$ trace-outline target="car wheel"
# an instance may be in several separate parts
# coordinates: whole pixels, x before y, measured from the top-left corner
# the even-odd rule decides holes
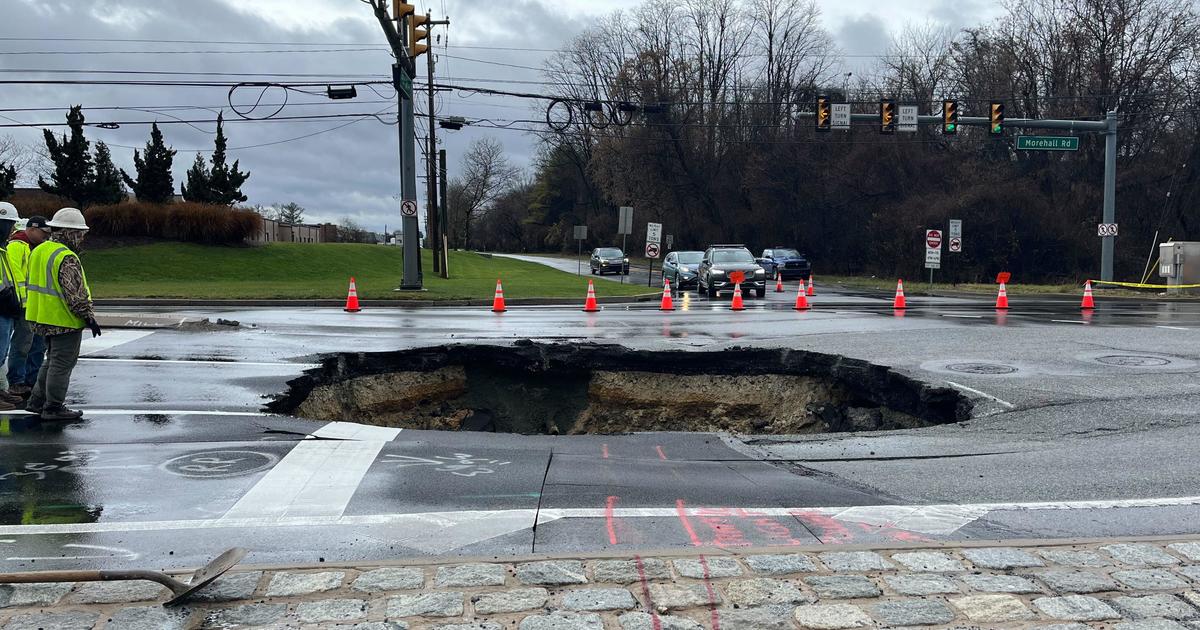
[[[755,289],[756,297],[760,299],[765,298],[766,293],[766,289],[764,288],[760,288],[762,289]]]

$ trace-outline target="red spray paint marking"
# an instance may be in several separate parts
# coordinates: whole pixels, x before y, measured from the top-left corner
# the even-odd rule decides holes
[[[719,630],[719,616],[716,607],[716,601],[714,591],[710,579],[710,570],[705,556],[700,554],[699,558],[703,571],[703,582],[707,592],[710,611],[712,630]]]
[[[698,520],[713,530],[715,538],[711,544],[718,547],[741,546],[751,546],[752,544],[738,527],[727,519],[735,513],[727,508],[699,508],[697,516]]]
[[[661,446],[655,446],[655,449],[658,455],[661,460],[667,460],[667,457]]]
[[[818,539],[824,544],[843,544],[853,542],[856,537],[855,532],[842,523],[826,515],[816,512],[795,511],[791,515],[810,526],[818,527],[821,531],[817,535]],[[896,528],[890,524],[879,526],[863,523],[854,523],[860,530],[867,533],[877,534],[899,542],[932,542],[932,540],[916,533]]]
[[[606,459],[609,458],[608,444],[602,444],[601,453],[602,458]]]
[[[685,504],[682,499],[678,499],[676,505],[677,514],[681,522],[693,545],[697,547],[703,546],[703,544],[697,535],[688,518],[686,512]]]
[[[618,498],[617,496],[607,496],[605,514],[606,524],[610,545],[617,545],[617,538],[614,523],[614,508]]]
[[[651,617],[651,621],[653,630],[662,630],[662,625],[657,613],[648,587],[648,583],[645,572],[644,564],[640,555],[635,555],[635,560],[641,587],[647,604],[646,608]]]

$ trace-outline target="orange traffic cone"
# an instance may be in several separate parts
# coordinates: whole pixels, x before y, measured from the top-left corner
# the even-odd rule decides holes
[[[597,303],[593,282],[590,278],[589,281],[583,312],[597,312],[600,310]]]
[[[498,278],[497,280],[492,309],[492,312],[498,313],[502,313],[506,311],[504,296],[500,279]]]
[[[1081,309],[1086,310],[1095,309],[1092,286],[1090,280],[1086,280],[1084,293],[1081,305]]]
[[[815,282],[811,273],[810,276],[807,288],[807,296],[811,297],[815,296]]]
[[[775,293],[780,293],[784,292],[784,287],[783,285],[781,273],[777,271],[777,282],[775,288]]]
[[[801,278],[797,296],[794,307],[794,310],[801,311],[809,310],[810,306],[807,299],[806,294],[805,282]]]
[[[353,313],[362,311],[359,304],[356,287],[356,282],[354,277],[350,278],[348,295],[344,310],[344,311]]]
[[[731,305],[731,310],[736,311],[740,311],[744,310],[742,291],[740,287],[740,283],[736,283]]]
[[[896,291],[893,304],[893,308],[897,310],[902,310],[906,308],[906,301],[904,292],[902,279],[898,279]]]
[[[659,311],[671,311],[675,310],[673,304],[670,282],[669,280],[664,279],[664,288]]]
[[[1006,289],[1006,284],[1002,282],[999,287],[999,290],[995,306],[995,309],[1004,310],[1009,308],[1008,299]]]

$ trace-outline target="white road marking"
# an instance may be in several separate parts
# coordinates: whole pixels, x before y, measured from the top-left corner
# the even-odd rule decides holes
[[[292,517],[341,517],[368,470],[384,446],[398,435],[401,429],[382,427],[358,427],[339,422],[326,425],[310,434],[316,438],[333,438],[326,440],[307,440],[299,442],[244,495],[219,520],[235,520],[247,518],[282,519]],[[369,439],[346,439],[360,434]]]
[[[1066,320],[1052,319],[1051,322],[1059,323],[1078,324],[1084,325],[1088,322],[1077,320]]]
[[[942,314],[942,317],[961,318],[982,319],[983,316],[979,315],[969,315],[947,314]]]
[[[1015,405],[985,392],[951,381],[946,381],[946,383],[955,388],[970,393],[972,393],[997,403],[1008,409],[1014,409]]]
[[[404,535],[411,542],[422,536],[430,537],[441,552],[453,549],[450,539],[441,544],[435,542],[445,533],[459,527],[463,536],[484,541],[472,531],[472,527],[495,531],[488,521],[496,518],[498,529],[510,529],[514,523],[522,524],[518,529],[532,527],[535,514],[539,524],[573,518],[606,518],[606,508],[544,509],[539,511],[531,509],[501,510],[486,510],[400,514],[258,517],[132,522],[109,522],[0,526],[0,535],[58,534],[275,527],[392,525],[412,532]],[[1200,506],[1200,496],[1158,498],[1019,503],[1002,503],[779,508],[775,507],[743,508],[746,512],[770,516],[790,516],[817,512],[842,521],[887,525],[925,534],[949,534],[992,512],[1020,511],[1079,510]],[[658,508],[617,508],[611,513],[615,518],[677,517],[678,509],[674,506]],[[699,517],[706,516],[707,507],[684,508],[687,515]]]
[[[80,356],[85,356],[96,353],[143,338],[158,331],[155,330],[123,330],[119,329],[105,332],[99,337],[84,336],[81,346]]]
[[[134,359],[120,358],[102,358],[98,357],[86,358],[81,357],[79,361],[84,362],[125,363],[158,364],[172,364],[213,366],[244,366],[267,367],[292,367],[303,370],[320,367],[320,364],[277,362],[253,362],[231,361],[189,360]]]
[[[1185,331],[1190,330],[1189,328],[1173,326],[1159,325],[1156,328]]]

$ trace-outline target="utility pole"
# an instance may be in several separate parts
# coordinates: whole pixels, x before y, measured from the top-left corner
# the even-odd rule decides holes
[[[391,17],[387,11],[387,0],[369,0],[396,60],[392,67],[393,83],[396,90],[399,109],[398,120],[399,149],[401,168],[401,219],[403,258],[403,270],[400,290],[423,290],[423,280],[420,269],[420,239],[416,200],[415,139],[415,122],[412,81],[415,76],[415,58],[427,50],[427,46],[419,42],[427,37],[428,32],[419,28],[428,18],[416,15],[414,6],[396,0]]]
[[[437,170],[435,162],[436,140],[436,130],[434,94],[435,90],[433,77],[434,73],[434,57],[432,53],[427,53],[427,75],[428,97],[427,110],[428,118],[427,171],[427,229],[430,233],[430,241],[434,264],[433,269],[435,273],[441,272],[444,260],[439,216],[437,177]],[[437,25],[449,25],[449,20],[433,21],[428,11],[424,19],[428,28]]]
[[[449,210],[447,195],[448,186],[447,179],[447,158],[445,150],[438,150],[439,177],[439,182],[441,203],[440,206],[443,210],[439,217],[441,222],[439,231],[441,235],[441,252],[445,257],[442,262],[441,271],[443,278],[448,278],[448,218]]]

